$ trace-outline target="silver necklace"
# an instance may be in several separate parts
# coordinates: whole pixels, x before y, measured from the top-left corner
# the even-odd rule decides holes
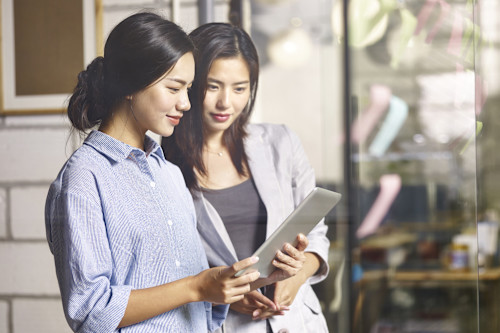
[[[214,152],[206,148],[204,148],[204,150],[212,154],[214,154],[220,157],[224,156],[223,155],[223,152]]]

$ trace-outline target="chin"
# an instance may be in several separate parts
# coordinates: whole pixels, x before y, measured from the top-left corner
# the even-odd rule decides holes
[[[169,128],[171,129],[158,129],[148,131],[156,135],[164,137],[168,137],[172,135],[174,131],[174,128]]]

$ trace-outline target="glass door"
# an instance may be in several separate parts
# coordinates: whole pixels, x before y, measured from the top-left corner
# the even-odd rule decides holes
[[[498,154],[497,107],[500,93],[499,6],[494,0],[253,0],[230,2],[242,11],[241,22],[251,34],[261,56],[261,79],[253,122],[285,123],[298,134],[315,170],[318,185],[337,190],[343,194],[342,202],[327,218],[331,244],[329,261],[331,269],[328,279],[315,287],[331,332],[355,332],[500,332],[499,306],[500,266],[498,251],[498,212],[500,208]]]
[[[482,321],[483,305],[490,309],[497,304],[490,293],[497,288],[500,271],[491,264],[497,249],[497,235],[496,215],[478,205],[477,138],[484,126],[479,116],[483,108],[484,86],[478,70],[478,58],[483,42],[478,22],[478,4],[472,1],[418,0],[350,0],[336,5],[347,6],[347,34],[339,30],[339,35],[346,39],[347,92],[346,123],[349,146],[346,150],[346,166],[349,170],[349,260],[351,267],[350,332],[499,332],[500,326]],[[479,214],[485,222],[478,224]]]

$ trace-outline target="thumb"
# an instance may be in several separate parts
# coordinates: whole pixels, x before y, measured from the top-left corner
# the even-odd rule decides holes
[[[307,247],[309,243],[309,242],[306,236],[301,233],[297,235],[297,239],[298,243],[297,244],[296,249],[300,251],[304,251]]]

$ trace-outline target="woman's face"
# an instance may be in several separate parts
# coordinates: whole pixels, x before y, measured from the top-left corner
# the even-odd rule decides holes
[[[207,87],[203,105],[203,120],[207,134],[214,134],[218,132],[222,132],[229,128],[232,123],[237,119],[249,101],[250,95],[250,73],[246,61],[240,56],[229,58],[219,58],[213,62],[207,77]]]
[[[135,119],[140,131],[145,133],[149,130],[162,136],[168,136],[172,135],[175,126],[179,124],[184,111],[188,111],[191,107],[187,92],[191,85],[194,78],[195,68],[194,58],[192,53],[185,53],[177,62],[170,71],[160,79],[146,88],[132,96],[132,107]]]

